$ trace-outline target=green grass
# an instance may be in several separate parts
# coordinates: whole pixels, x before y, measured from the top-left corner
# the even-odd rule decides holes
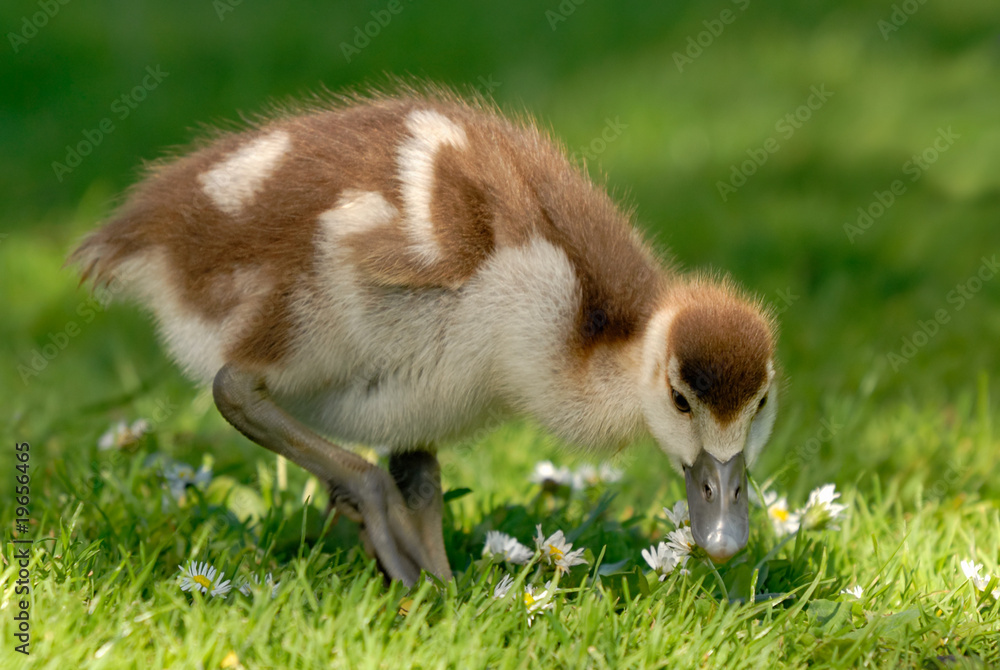
[[[627,7],[590,1],[552,32],[538,4],[483,11],[467,3],[411,4],[349,65],[338,45],[381,6],[266,9],[244,2],[220,24],[209,2],[148,7],[114,2],[99,10],[70,3],[20,53],[5,53],[0,69],[1,212],[0,424],[6,443],[31,442],[32,655],[14,654],[14,545],[6,544],[0,571],[0,666],[18,668],[221,667],[232,651],[244,667],[734,667],[995,667],[1000,665],[1000,605],[966,583],[958,562],[971,558],[1000,575],[1000,435],[1000,280],[990,279],[960,305],[949,297],[1000,250],[1000,92],[995,2],[927,3],[886,41],[876,26],[893,11],[889,4],[751,5],[681,74],[671,56],[728,4],[670,3]],[[584,462],[530,425],[519,422],[442,452],[445,489],[472,491],[449,502],[444,536],[457,579],[447,586],[386,587],[356,544],[356,529],[341,521],[324,531],[324,498],[294,466],[279,487],[274,457],[237,435],[216,413],[209,395],[191,387],[162,355],[147,318],[132,306],[95,303],[61,262],[76,240],[108,212],[139,161],[189,139],[197,122],[236,118],[303,90],[376,81],[383,70],[473,86],[492,74],[501,104],[529,108],[573,150],[589,145],[611,119],[627,125],[588,166],[636,211],[639,222],[688,268],[723,268],[780,310],[783,385],[776,433],[752,473],[800,505],[815,486],[834,481],[848,508],[839,530],[805,533],[762,564],[756,591],[792,596],[748,604],[751,570],[778,543],[761,511],[755,511],[747,554],[721,570],[732,603],[703,566],[660,582],[644,575],[640,552],[670,530],[659,509],[683,496],[683,483],[652,444],[642,443],[618,457],[624,481],[570,500],[540,493],[527,479],[537,461]],[[591,561],[562,579],[556,606],[528,626],[524,610],[491,599],[497,572],[479,558],[486,530],[500,529],[530,543],[536,522],[572,533]],[[77,170],[58,183],[49,165],[155,62],[172,74]],[[177,565],[192,559],[209,560],[229,577],[273,572],[283,584],[277,597],[202,598],[179,591]],[[903,166],[949,126],[960,136],[863,235],[851,242],[842,227],[896,179],[909,180]],[[181,505],[170,500],[154,462],[156,454],[215,468],[213,484]],[[151,420],[154,431],[127,452],[99,452],[97,438],[117,419]],[[724,202],[716,185],[772,135],[781,147]],[[789,139],[774,124],[806,101],[814,84],[834,93]],[[14,537],[14,452],[9,445],[0,486],[4,541]],[[888,358],[942,309],[948,320],[901,364]],[[0,25],[15,28],[34,5],[0,8]],[[27,378],[23,370],[52,342],[55,355]],[[866,589],[859,602],[839,591],[856,584]]]

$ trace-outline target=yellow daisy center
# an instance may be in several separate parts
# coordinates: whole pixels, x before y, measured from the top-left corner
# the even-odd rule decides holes
[[[564,556],[564,552],[558,547],[552,544],[548,544],[550,555],[556,560],[561,560]]]
[[[207,589],[213,588],[212,582],[206,577],[202,575],[195,575],[192,579],[194,582]]]
[[[782,522],[786,522],[789,518],[789,514],[788,510],[775,508],[776,509],[772,509],[772,515],[777,519]]]
[[[526,606],[530,607],[535,601],[535,599],[531,593],[525,590],[524,597],[524,601]]]

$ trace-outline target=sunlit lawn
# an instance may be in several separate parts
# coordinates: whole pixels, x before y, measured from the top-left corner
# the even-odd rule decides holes
[[[954,50],[928,27],[945,11],[926,4],[926,42],[900,33],[884,41],[875,24],[881,9],[862,19],[840,15],[809,25],[746,15],[680,74],[671,56],[716,13],[693,5],[668,39],[643,42],[543,85],[505,71],[497,99],[535,112],[574,151],[602,149],[588,160],[657,240],[687,267],[725,268],[779,311],[784,382],[776,434],[752,474],[798,509],[821,484],[834,483],[846,508],[836,529],[804,530],[789,539],[778,536],[763,509],[755,509],[748,550],[716,574],[695,557],[660,581],[640,555],[675,528],[661,510],[683,497],[683,483],[650,442],[615,457],[623,479],[578,491],[546,491],[528,479],[541,459],[578,469],[595,457],[566,450],[526,422],[505,426],[441,453],[448,505],[444,535],[456,578],[453,583],[387,587],[358,546],[353,524],[325,517],[325,492],[294,465],[280,473],[274,456],[237,435],[218,415],[207,392],[191,387],[161,354],[148,318],[132,307],[94,300],[61,265],[72,243],[106,213],[122,175],[95,177],[72,207],[13,219],[0,238],[0,337],[8,363],[0,369],[0,404],[5,440],[31,443],[30,531],[31,547],[31,656],[14,653],[17,569],[9,543],[0,575],[2,667],[329,667],[734,667],[997,667],[1000,663],[1000,603],[965,578],[960,561],[982,563],[984,575],[1000,575],[1000,485],[997,478],[1000,285],[988,272],[1000,250],[1000,91],[996,42],[973,40]],[[560,576],[551,604],[528,621],[522,586],[541,588],[555,576],[551,567],[496,564],[481,556],[487,530],[506,531],[533,550],[537,523],[547,536],[561,528],[589,562]],[[231,592],[216,597],[181,591],[179,565],[207,560],[234,583]],[[172,462],[212,467],[212,482],[175,499],[162,472]],[[98,439],[116,421],[148,420],[150,432],[124,448],[98,449]],[[0,485],[2,527],[14,529],[14,449],[9,448]],[[719,190],[771,137],[778,146],[723,202]],[[789,134],[779,123],[822,85],[833,93]],[[859,233],[844,230],[885,193],[899,179],[906,188]],[[956,138],[915,172],[906,165],[949,129]],[[243,580],[270,572],[278,591],[237,591]],[[506,572],[518,580],[506,599],[494,599],[494,588]],[[609,122],[616,129],[611,140],[594,145]],[[205,118],[171,119],[178,130]],[[161,146],[134,150],[153,158]]]

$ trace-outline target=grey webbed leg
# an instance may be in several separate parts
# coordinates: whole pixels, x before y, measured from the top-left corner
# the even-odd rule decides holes
[[[226,365],[216,375],[213,386],[214,399],[221,414],[238,430],[254,442],[289,459],[315,475],[329,487],[331,496],[339,508],[354,511],[362,521],[366,544],[389,577],[411,585],[415,583],[422,568],[437,574],[437,561],[425,551],[422,534],[414,524],[413,515],[389,474],[353,453],[338,447],[314,433],[274,403],[261,375],[234,365]]]
[[[429,451],[419,450],[391,454],[389,462],[389,471],[404,499],[410,511],[414,526],[421,539],[426,555],[430,562],[428,570],[443,580],[451,579],[452,575],[444,545],[442,527],[443,500],[439,465],[435,455]]]

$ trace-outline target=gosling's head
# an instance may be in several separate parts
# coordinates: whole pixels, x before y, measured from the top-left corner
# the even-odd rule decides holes
[[[698,281],[670,291],[652,320],[644,338],[642,391],[644,411],[649,429],[674,466],[685,475],[693,538],[716,562],[725,562],[746,545],[749,529],[749,513],[746,468],[760,452],[771,432],[776,412],[773,324],[762,308],[727,285]]]

